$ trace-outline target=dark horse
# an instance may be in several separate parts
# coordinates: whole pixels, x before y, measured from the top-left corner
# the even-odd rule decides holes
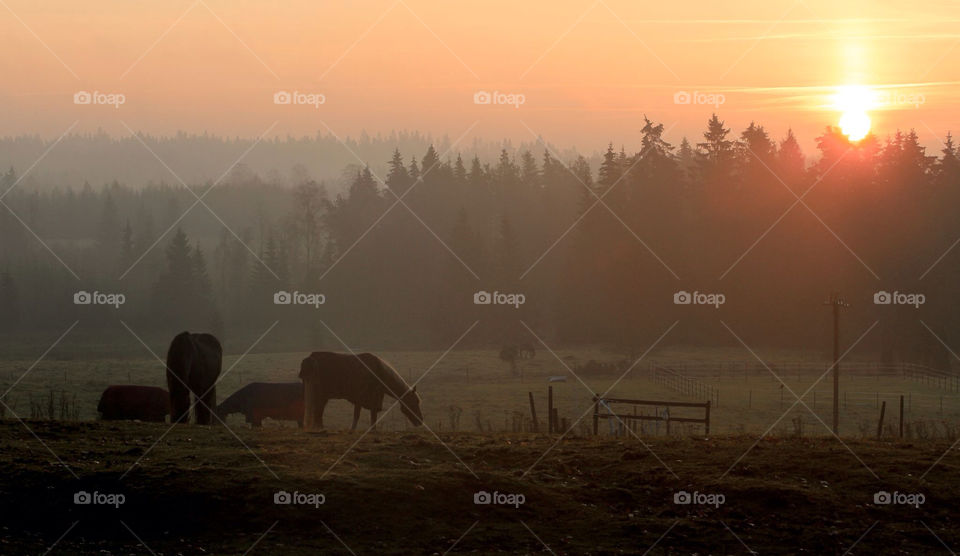
[[[101,396],[97,409],[103,420],[134,420],[164,422],[167,414],[169,414],[169,395],[167,391],[161,388],[149,386],[123,385],[112,385],[107,387]]]
[[[379,357],[369,353],[363,353],[358,355],[329,352],[315,352],[303,360],[299,376],[304,384],[305,420],[307,428],[323,427],[323,411],[329,399],[344,399],[354,404],[354,412],[352,429],[356,429],[362,408],[371,411],[371,426],[376,425],[377,415],[381,410],[384,396],[389,395],[399,401],[402,412],[413,425],[420,426],[423,421],[420,405],[421,400],[415,388],[410,388],[395,369]]]
[[[211,413],[216,406],[216,393],[215,384],[221,371],[222,359],[222,348],[217,338],[210,334],[183,332],[174,338],[168,350],[166,376],[170,395],[171,423],[177,423],[183,420],[189,421],[189,413],[191,405],[191,392],[194,398],[196,423],[207,425],[211,423]]]
[[[217,414],[224,420],[228,414],[241,413],[245,416],[247,422],[256,427],[261,427],[264,418],[296,421],[301,428],[304,420],[303,384],[298,382],[288,383],[265,383],[257,382],[246,385],[226,399],[217,409]]]

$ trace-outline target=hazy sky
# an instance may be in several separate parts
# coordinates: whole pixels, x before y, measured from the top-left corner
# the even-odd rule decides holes
[[[763,123],[778,137],[792,126],[807,147],[822,129],[840,118],[830,99],[836,85],[861,84],[887,96],[869,111],[874,131],[883,135],[897,128],[915,128],[928,146],[940,149],[937,137],[960,129],[960,2],[856,1],[626,2],[614,0],[563,2],[488,0],[484,2],[397,0],[251,2],[240,0],[124,1],[0,0],[0,34],[3,38],[0,127],[4,135],[35,133],[55,138],[76,122],[75,132],[100,129],[119,135],[134,130],[167,135],[180,130],[242,136],[333,133],[343,136],[411,128],[452,137],[527,140],[538,134],[554,143],[594,151],[610,140],[636,149],[643,114],[668,126],[668,140],[699,136],[710,113],[716,110],[738,133],[751,119]],[[123,94],[123,105],[75,104],[77,91]],[[274,104],[278,90],[323,95],[324,104]],[[494,99],[522,105],[475,104],[477,91],[524,95]],[[299,96],[299,101],[312,102],[322,97]],[[117,100],[100,95],[93,103]]]

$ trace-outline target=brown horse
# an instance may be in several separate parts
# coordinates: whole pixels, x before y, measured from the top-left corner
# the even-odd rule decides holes
[[[397,371],[382,359],[370,353],[354,354],[327,352],[315,352],[303,360],[299,376],[304,384],[305,420],[307,428],[323,428],[323,411],[329,399],[344,399],[354,404],[352,429],[356,429],[362,408],[371,411],[371,426],[376,425],[377,415],[381,410],[384,396],[388,395],[398,400],[402,412],[413,425],[418,426],[423,422],[420,406],[421,400],[415,388],[410,388]]]
[[[103,420],[134,420],[164,422],[167,414],[169,414],[169,396],[167,391],[161,388],[149,386],[123,385],[112,385],[107,387],[101,396],[97,409]]]
[[[166,376],[170,396],[171,422],[176,423],[183,421],[190,423],[191,393],[195,401],[194,411],[197,424],[209,425],[211,421],[211,413],[216,407],[216,382],[221,371],[222,359],[222,348],[220,342],[212,334],[183,332],[173,339],[168,350],[166,366]]]
[[[246,417],[246,422],[255,427],[260,427],[264,418],[295,421],[303,428],[304,411],[303,398],[303,384],[298,382],[286,383],[265,383],[257,382],[246,385],[230,396],[216,410],[222,421],[228,414],[241,413]]]

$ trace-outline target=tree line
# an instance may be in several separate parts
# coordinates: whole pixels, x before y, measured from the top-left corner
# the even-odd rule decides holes
[[[114,182],[101,187],[29,189],[18,185],[2,201],[11,208],[0,213],[0,332],[7,337],[52,330],[78,319],[90,333],[115,334],[121,318],[133,328],[160,335],[204,328],[234,339],[239,352],[277,321],[262,345],[303,350],[303,346],[446,348],[477,320],[462,346],[528,342],[535,334],[549,345],[604,344],[638,355],[677,320],[664,345],[740,346],[731,329],[749,344],[827,350],[831,331],[828,311],[821,302],[835,290],[852,302],[844,317],[844,337],[849,343],[879,320],[860,347],[885,357],[946,366],[941,345],[960,335],[954,308],[960,297],[954,278],[960,270],[960,224],[955,216],[960,198],[960,152],[948,133],[939,153],[929,154],[914,131],[852,142],[829,126],[817,140],[817,154],[806,157],[792,131],[776,140],[757,122],[736,134],[714,115],[700,138],[672,144],[664,138],[664,125],[644,119],[638,152],[609,145],[595,168],[583,156],[563,156],[546,146],[485,160],[431,147],[417,157],[395,150],[386,165],[348,166],[342,186],[303,178],[289,188],[272,183],[251,171],[232,174],[224,183],[181,187],[160,184],[137,189]],[[121,308],[74,305],[70,296],[78,290],[125,293],[126,303]],[[878,291],[923,292],[927,303],[920,307],[875,305],[873,295]],[[722,293],[726,301],[721,307],[675,305],[676,291]],[[324,294],[322,306],[276,304],[273,296],[280,291]],[[523,294],[523,305],[475,304],[476,292]],[[4,192],[18,180],[13,168],[0,179]]]

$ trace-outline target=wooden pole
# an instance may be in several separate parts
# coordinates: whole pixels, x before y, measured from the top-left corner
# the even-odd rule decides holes
[[[899,438],[903,438],[904,404],[904,397],[902,394],[899,399]]]
[[[596,435],[598,434],[599,418],[599,397],[595,395],[593,398],[594,405],[593,422],[593,434]]]
[[[711,402],[708,400],[705,407],[705,435],[709,437],[710,431],[710,414]]]
[[[554,413],[553,410],[553,390],[552,386],[548,386],[548,433],[552,434],[555,430],[555,426],[553,418]]]
[[[833,314],[833,430],[834,434],[839,434],[839,381],[840,367],[839,363],[840,355],[839,326],[840,308],[850,306],[836,293],[831,293],[829,300],[823,304],[832,306]]]
[[[533,429],[533,432],[538,433],[539,431],[539,426],[535,406],[533,392],[528,392],[531,413]]]
[[[882,430],[885,412],[886,403],[885,399],[882,403],[880,413],[877,432],[877,439],[881,438],[882,434]]]

